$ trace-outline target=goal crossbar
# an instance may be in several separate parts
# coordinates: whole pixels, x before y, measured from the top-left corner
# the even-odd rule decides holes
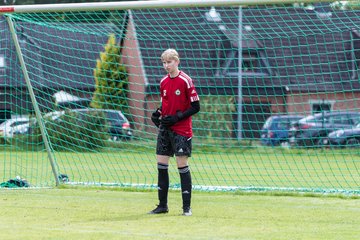
[[[0,14],[15,13],[57,12],[84,11],[118,10],[134,9],[163,8],[199,7],[218,6],[233,6],[252,5],[275,4],[285,4],[298,3],[298,0],[225,0],[170,0],[154,0],[150,1],[136,1],[114,2],[83,3],[55,4],[53,4],[20,5],[0,6]],[[301,3],[308,3],[313,2],[313,0],[302,0]],[[317,2],[332,2],[328,0],[317,0]]]

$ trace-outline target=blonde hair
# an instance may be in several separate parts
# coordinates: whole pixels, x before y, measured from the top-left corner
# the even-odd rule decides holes
[[[179,55],[177,51],[174,49],[170,48],[166,50],[162,53],[161,58],[161,60],[167,60],[172,59],[180,61],[179,60]]]

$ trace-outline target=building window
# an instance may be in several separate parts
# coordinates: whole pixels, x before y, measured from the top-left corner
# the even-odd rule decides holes
[[[256,53],[250,53],[246,52],[248,53],[243,53],[242,58],[242,72],[246,73],[250,72],[249,73],[253,72],[254,73],[260,73],[262,72],[261,67],[261,63]]]
[[[269,73],[268,69],[257,51],[243,51],[242,56],[242,74],[245,75],[269,75]],[[222,69],[223,76],[224,75],[229,75],[231,76],[238,75],[238,70],[239,72],[238,65],[239,65],[238,52],[235,50],[233,50],[229,52],[224,56],[224,60],[220,62],[220,69]]]
[[[242,71],[244,74],[251,73],[265,73],[264,68],[262,68],[261,60],[260,60],[258,55],[255,51],[253,52],[249,52],[247,51],[242,53]],[[229,67],[227,72],[231,74],[232,73],[238,73],[238,56],[237,52],[233,55],[235,55],[232,59],[228,59],[230,62]]]
[[[333,108],[333,104],[334,106],[335,101],[321,100],[311,100],[310,103],[311,109],[313,114],[324,112],[330,112]]]

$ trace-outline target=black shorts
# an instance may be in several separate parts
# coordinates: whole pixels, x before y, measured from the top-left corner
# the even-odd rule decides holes
[[[190,157],[191,156],[192,146],[192,138],[190,137],[186,137],[178,134],[167,128],[160,126],[159,132],[158,134],[157,141],[156,154],[159,155],[163,155],[172,157],[175,153],[175,156],[186,156]]]

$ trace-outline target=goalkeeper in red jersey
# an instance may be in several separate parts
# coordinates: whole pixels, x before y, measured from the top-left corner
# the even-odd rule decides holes
[[[168,49],[162,53],[161,58],[164,68],[168,74],[160,80],[160,84],[161,106],[153,113],[151,118],[153,122],[159,129],[157,140],[156,152],[157,156],[158,180],[158,192],[159,204],[156,208],[149,212],[149,214],[159,214],[168,212],[168,200],[169,178],[168,169],[170,157],[175,156],[180,177],[183,206],[183,215],[188,216],[192,216],[191,205],[191,198],[192,186],[190,170],[188,163],[188,159],[191,155],[192,147],[192,120],[191,116],[199,112],[200,108],[199,97],[192,80],[189,76],[178,68],[180,61],[178,52],[174,49]]]

